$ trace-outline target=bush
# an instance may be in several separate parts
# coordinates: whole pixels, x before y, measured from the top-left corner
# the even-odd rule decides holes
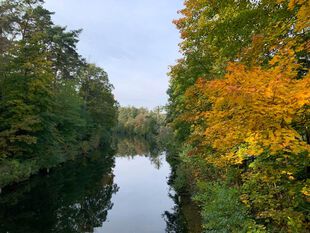
[[[20,161],[16,160],[5,160],[0,162],[0,187],[3,187],[11,183],[15,182],[19,182],[25,180],[35,173],[39,171],[36,161],[32,160],[25,161],[21,163]]]
[[[198,192],[194,198],[194,200],[198,201],[202,207],[202,211],[203,225],[205,232],[218,232],[228,233],[251,232],[266,232],[263,226],[255,224],[255,221],[251,219],[246,210],[245,206],[240,202],[239,197],[239,191],[235,188],[229,187],[222,183],[218,182],[200,182],[197,184],[198,188]]]

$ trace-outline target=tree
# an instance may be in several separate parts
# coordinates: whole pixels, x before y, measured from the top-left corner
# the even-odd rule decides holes
[[[0,48],[1,52],[0,57],[0,169],[0,188],[10,183],[26,179],[32,174],[43,168],[48,169],[68,160],[76,158],[84,144],[87,144],[87,153],[108,141],[111,130],[115,123],[117,105],[112,92],[112,87],[105,72],[100,68],[86,64],[85,60],[78,54],[76,47],[81,30],[69,31],[64,27],[54,25],[51,17],[52,13],[45,9],[42,0],[5,0],[0,3]],[[93,131],[88,131],[88,126]]]
[[[183,40],[179,46],[184,57],[170,70],[171,79],[169,92],[169,118],[180,144],[184,145],[179,157],[181,163],[177,165],[178,183],[181,179],[194,183],[195,191],[216,201],[225,202],[225,199],[217,200],[218,196],[211,197],[197,188],[199,181],[203,181],[210,187],[217,182],[225,189],[238,188],[239,197],[256,221],[265,225],[258,228],[273,232],[299,232],[307,228],[309,212],[305,206],[309,198],[309,188],[307,170],[309,166],[309,72],[309,14],[309,4],[305,1],[284,0],[274,1],[229,1],[185,0],[185,9],[181,10],[182,18],[175,21]],[[208,210],[208,203],[202,202],[203,209]]]

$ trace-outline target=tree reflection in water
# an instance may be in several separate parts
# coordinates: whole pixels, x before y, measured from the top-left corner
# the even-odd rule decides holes
[[[201,218],[198,207],[191,201],[190,197],[185,195],[180,197],[178,194],[174,193],[169,195],[173,200],[175,204],[171,211],[166,211],[163,215],[167,225],[166,230],[167,233],[201,233],[202,231],[201,222]]]
[[[176,167],[177,161],[174,160],[175,156],[174,155],[176,152],[175,148],[169,146],[166,148],[167,154],[167,162],[174,165],[171,166],[170,175],[167,183],[170,187],[170,191],[169,196],[174,202],[174,206],[171,211],[166,211],[163,215],[167,225],[166,232],[169,233],[199,233],[203,232],[202,225],[202,221],[199,208],[196,203],[191,200],[191,196],[184,190],[181,192],[176,192],[173,186],[174,181],[176,177]]]
[[[173,200],[174,204],[171,210],[167,210],[162,214],[163,218],[166,223],[166,228],[165,232],[170,233],[202,233],[201,222],[201,218],[197,206],[193,203],[188,195],[180,194],[175,192],[172,186],[173,180],[175,176],[173,171],[171,171],[170,176],[168,180],[168,184],[170,188],[169,197]],[[151,163],[155,166],[156,169],[159,169],[162,164],[167,162],[161,160],[166,158],[161,155],[166,154],[166,149],[163,145],[165,143],[159,143],[154,140],[147,140],[142,137],[131,137],[133,138],[124,137],[126,138],[118,137],[117,146],[117,155],[121,157],[129,157],[133,159],[136,156],[144,156],[150,159]]]
[[[113,178],[112,169],[114,165],[114,160],[109,156],[102,156],[97,153],[92,156],[93,160],[83,159],[66,163],[63,167],[55,169],[52,173],[44,177],[36,176],[23,184],[8,188],[0,197],[0,232],[19,233],[42,233],[55,232],[64,233],[93,232],[94,228],[100,226],[106,219],[108,211],[112,208],[111,198],[113,193],[117,192],[118,188],[113,182]]]
[[[151,163],[155,166],[156,169],[159,169],[161,165],[162,161],[161,161],[163,153],[165,153],[165,148],[159,145],[159,143],[154,140],[146,139],[142,137],[118,137],[117,142],[117,156],[122,157],[128,157],[133,159],[136,156],[144,156],[150,159]]]
[[[167,227],[166,228],[166,232],[169,233],[187,233],[187,227],[185,219],[182,213],[182,210],[180,204],[178,200],[178,197],[175,193],[174,195],[170,194],[170,198],[172,198],[175,204],[175,205],[171,211],[165,211],[165,214],[164,212],[163,216],[166,222]]]
[[[79,233],[94,232],[94,228],[103,227],[104,232],[104,223],[107,218],[108,212],[113,206],[111,199],[112,195],[119,190],[114,180],[113,170],[115,163],[114,157],[104,152],[97,152],[89,156],[91,159],[86,158],[66,163],[61,167],[54,169],[50,174],[32,177],[29,181],[7,188],[0,196],[0,232],[11,233]],[[167,195],[159,198],[165,199],[170,198],[174,201],[174,206],[167,207],[167,211],[163,211],[162,217],[168,233],[200,233],[201,231],[198,212],[188,198],[179,195],[173,191],[171,184],[173,171],[169,177],[168,186],[164,182],[162,185],[167,186]],[[167,166],[164,155],[165,149],[159,146],[156,142],[148,141],[142,138],[119,138],[118,143],[118,151],[117,156],[126,157],[132,159],[136,156],[143,156],[148,158],[156,169],[160,169]],[[144,187],[135,191],[139,194]],[[136,224],[142,224],[138,218]],[[170,186],[170,195],[168,192]]]

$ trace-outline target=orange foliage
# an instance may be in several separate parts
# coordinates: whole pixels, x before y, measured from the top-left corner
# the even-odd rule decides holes
[[[295,79],[296,72],[294,68],[286,66],[286,71],[279,66],[267,70],[257,67],[248,69],[244,66],[236,63],[231,63],[227,69],[228,71],[223,80],[216,80],[208,82],[198,81],[196,86],[209,100],[212,104],[212,109],[204,112],[204,117],[207,127],[204,133],[205,138],[204,143],[211,144],[213,148],[220,152],[224,160],[228,160],[233,163],[240,163],[249,156],[256,156],[267,150],[272,154],[284,152],[291,153],[298,153],[310,149],[298,133],[292,126],[292,122],[297,119],[300,115],[306,114],[305,106],[310,104],[310,74],[302,79]]]

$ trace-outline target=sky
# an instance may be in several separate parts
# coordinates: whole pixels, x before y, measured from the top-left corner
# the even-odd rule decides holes
[[[78,46],[79,53],[90,62],[102,67],[108,73],[110,81],[114,86],[114,93],[117,100],[122,106],[132,106],[153,108],[167,103],[167,97],[166,93],[168,86],[169,78],[166,76],[170,65],[173,65],[180,56],[178,52],[178,43],[180,42],[179,33],[171,21],[180,17],[176,12],[184,7],[182,4],[183,0],[46,0],[45,7],[56,14],[52,17],[56,25],[67,26],[67,30],[83,29]]]

